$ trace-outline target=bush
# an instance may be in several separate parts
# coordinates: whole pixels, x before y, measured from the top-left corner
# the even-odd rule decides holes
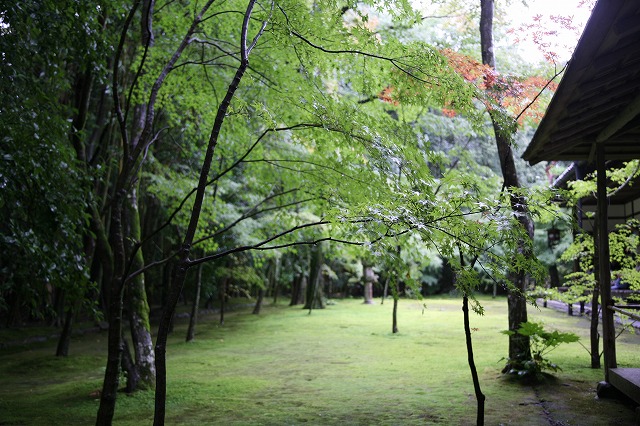
[[[578,342],[579,337],[573,333],[565,333],[557,331],[547,332],[540,323],[528,321],[522,323],[516,332],[509,330],[502,331],[502,333],[509,335],[517,334],[530,337],[531,346],[531,355],[523,353],[518,355],[514,358],[506,358],[508,364],[503,371],[503,373],[516,375],[523,378],[539,378],[544,370],[561,371],[561,368],[546,358],[546,355],[562,343]]]

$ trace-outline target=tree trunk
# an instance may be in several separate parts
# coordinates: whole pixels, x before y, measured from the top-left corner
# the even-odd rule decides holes
[[[123,202],[121,194],[116,193],[112,207],[110,234],[109,238],[113,253],[114,265],[114,273],[110,283],[109,296],[109,309],[107,315],[109,324],[108,333],[108,352],[101,398],[96,421],[96,426],[111,425],[114,413],[119,381],[119,376],[121,353],[123,294],[123,281],[125,252],[122,222]]]
[[[515,331],[519,328],[521,324],[528,321],[526,305],[526,299],[524,294],[525,282],[524,274],[520,273],[512,273],[512,282],[516,289],[509,290],[507,298],[508,302],[508,320],[509,330]],[[519,333],[509,336],[509,357],[514,358],[523,357],[528,360],[531,356],[530,351],[530,340],[529,336],[524,336]]]
[[[556,288],[560,286],[560,279],[558,269],[556,264],[554,264],[549,267],[550,285],[551,288]]]
[[[138,386],[138,383],[140,379],[140,376],[130,352],[128,342],[123,334],[121,343],[122,347],[122,359],[121,361],[122,369],[126,374],[127,378],[127,382],[125,392],[129,394],[135,391]]]
[[[194,340],[196,324],[197,324],[198,311],[200,300],[201,289],[202,279],[202,270],[204,264],[200,264],[198,268],[195,293],[191,311],[190,319],[188,328],[187,332],[186,341],[190,342]]]
[[[271,278],[271,282],[270,287],[273,293],[273,304],[276,305],[277,303],[278,295],[280,290],[279,281],[281,265],[281,259],[278,257],[274,257],[273,262],[273,272]]]
[[[504,182],[504,187],[508,190],[520,188],[511,145],[512,131],[503,126],[496,110],[489,112],[493,125],[498,153]],[[526,278],[523,272],[513,272],[509,274],[514,288],[508,290],[508,318],[509,330],[515,332],[522,322],[527,322],[526,300],[525,296],[526,288]],[[495,68],[495,62],[492,32],[494,4],[494,0],[481,0],[481,8],[480,29],[482,60],[483,64]],[[510,197],[511,207],[528,236],[529,241],[522,241],[519,250],[526,256],[530,256],[530,249],[533,238],[533,223],[528,214],[527,200],[512,193]],[[514,332],[509,338],[509,358],[521,357],[530,358],[530,340],[528,336],[522,336]]]
[[[258,290],[258,296],[252,312],[252,314],[257,315],[260,313],[265,294],[265,289],[261,286]]]
[[[374,304],[373,297],[373,282],[369,281],[365,281],[364,286],[364,304]]]
[[[179,255],[166,305],[163,310],[158,329],[156,344],[156,369],[157,373],[155,401],[154,426],[164,425],[165,420],[166,388],[166,346],[171,320],[183,288],[187,271],[192,264],[189,259],[192,245],[198,224],[210,173],[213,157],[227,112],[237,89],[249,65],[248,57],[249,53],[247,41],[248,27],[256,0],[249,0],[244,16],[241,32],[241,42],[240,63],[223,99],[218,108],[202,165],[188,225]],[[192,29],[201,21],[204,13],[214,1],[210,0],[195,20]],[[253,43],[258,42],[258,36],[255,36]]]
[[[309,274],[309,280],[306,291],[306,302],[303,309],[309,309],[310,313],[314,309],[324,309],[325,307],[322,288],[321,269],[323,262],[322,244],[313,247],[312,251]]]
[[[71,306],[67,311],[65,317],[63,328],[59,339],[56,351],[56,356],[68,356],[72,326],[73,318],[75,313],[75,309]]]
[[[303,273],[299,273],[294,276],[292,282],[291,297],[290,302],[290,306],[293,306],[304,303],[304,296],[306,289],[306,283],[305,278]]]
[[[397,313],[398,304],[399,298],[399,291],[397,281],[393,284],[392,290],[393,296],[393,302],[392,325],[392,333],[394,334],[399,332],[398,328]]]
[[[137,385],[142,389],[152,389],[155,384],[155,358],[150,328],[149,309],[146,292],[144,274],[138,274],[128,285],[126,291],[133,348],[135,365],[139,378]],[[133,241],[141,241],[140,217],[137,199],[137,189],[133,189],[128,200],[127,212],[129,229],[128,234]],[[141,248],[134,248],[135,252],[133,256],[132,271],[138,270],[145,265]]]
[[[277,267],[278,267],[277,258],[274,257],[269,260],[267,269],[266,274],[266,282],[263,287],[258,287],[258,296],[254,307],[253,314],[257,316],[260,312],[264,298],[266,294],[267,289],[275,290],[276,285]],[[274,295],[274,304],[276,299]]]
[[[218,292],[219,294],[220,311],[219,320],[219,325],[224,325],[224,318],[226,306],[227,290],[227,284],[229,280],[229,277],[224,277],[221,284]]]
[[[475,365],[472,342],[470,324],[468,301],[468,297],[465,292],[463,296],[463,318],[465,333],[466,343],[468,358],[468,363],[471,371],[475,394],[477,401],[477,418],[476,425],[480,426],[484,425],[484,419],[485,395],[482,393],[479,381],[477,370]]]
[[[383,288],[383,292],[381,298],[381,305],[383,304],[388,295],[388,293],[390,278],[388,275],[386,279],[385,278],[385,283]]]

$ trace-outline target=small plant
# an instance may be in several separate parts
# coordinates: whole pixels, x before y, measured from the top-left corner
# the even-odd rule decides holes
[[[520,327],[515,332],[507,329],[501,332],[508,335],[517,334],[530,337],[531,346],[531,355],[525,354],[520,354],[514,358],[506,358],[507,364],[503,371],[503,373],[516,375],[523,378],[537,378],[542,374],[543,370],[561,371],[561,368],[546,358],[546,355],[562,343],[578,342],[579,338],[575,333],[565,333],[557,331],[550,332],[545,330],[542,324],[530,321],[521,323]]]

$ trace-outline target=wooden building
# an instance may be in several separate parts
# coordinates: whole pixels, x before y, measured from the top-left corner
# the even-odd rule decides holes
[[[614,312],[620,310],[611,299],[608,233],[610,207],[615,215],[635,215],[640,209],[640,202],[636,203],[637,193],[629,192],[619,206],[611,207],[606,195],[607,162],[640,159],[640,0],[598,0],[557,90],[523,158],[533,164],[543,161],[565,160],[591,165],[597,171],[598,181],[597,185],[596,220],[594,224],[597,228],[600,272],[599,284],[603,307],[602,314],[604,361],[604,380],[640,404],[640,368],[617,368],[614,321]],[[623,314],[637,315],[637,312],[623,310]]]

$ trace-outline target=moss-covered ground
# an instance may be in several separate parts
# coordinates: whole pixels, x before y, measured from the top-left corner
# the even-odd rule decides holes
[[[399,307],[399,334],[391,334],[391,301],[366,306],[359,300],[340,300],[310,315],[299,307],[266,305],[259,316],[250,314],[251,308],[227,314],[224,326],[219,326],[214,315],[201,316],[195,342],[185,344],[186,320],[177,323],[168,348],[168,379],[167,424],[220,425],[422,425],[426,424],[475,425],[476,403],[468,365],[462,323],[461,300],[456,298],[431,298],[421,301],[401,300]],[[604,372],[589,368],[589,353],[578,343],[564,344],[548,355],[564,369],[536,386],[520,384],[501,375],[508,338],[499,332],[506,327],[506,299],[481,299],[486,315],[471,317],[476,364],[486,399],[486,425],[634,425],[636,419],[633,405],[613,399],[596,399],[595,389]],[[106,332],[94,332],[74,337],[68,358],[54,358],[55,339],[10,347],[0,350],[0,425],[83,425],[94,424],[105,361]],[[114,423],[118,425],[152,424],[154,392],[139,392],[132,395],[120,394]],[[543,321],[547,328],[576,332],[588,348],[588,319],[548,309],[529,307],[530,318]],[[621,367],[640,367],[640,337],[625,331],[618,339],[618,361]],[[9,337],[15,342],[15,330]]]

